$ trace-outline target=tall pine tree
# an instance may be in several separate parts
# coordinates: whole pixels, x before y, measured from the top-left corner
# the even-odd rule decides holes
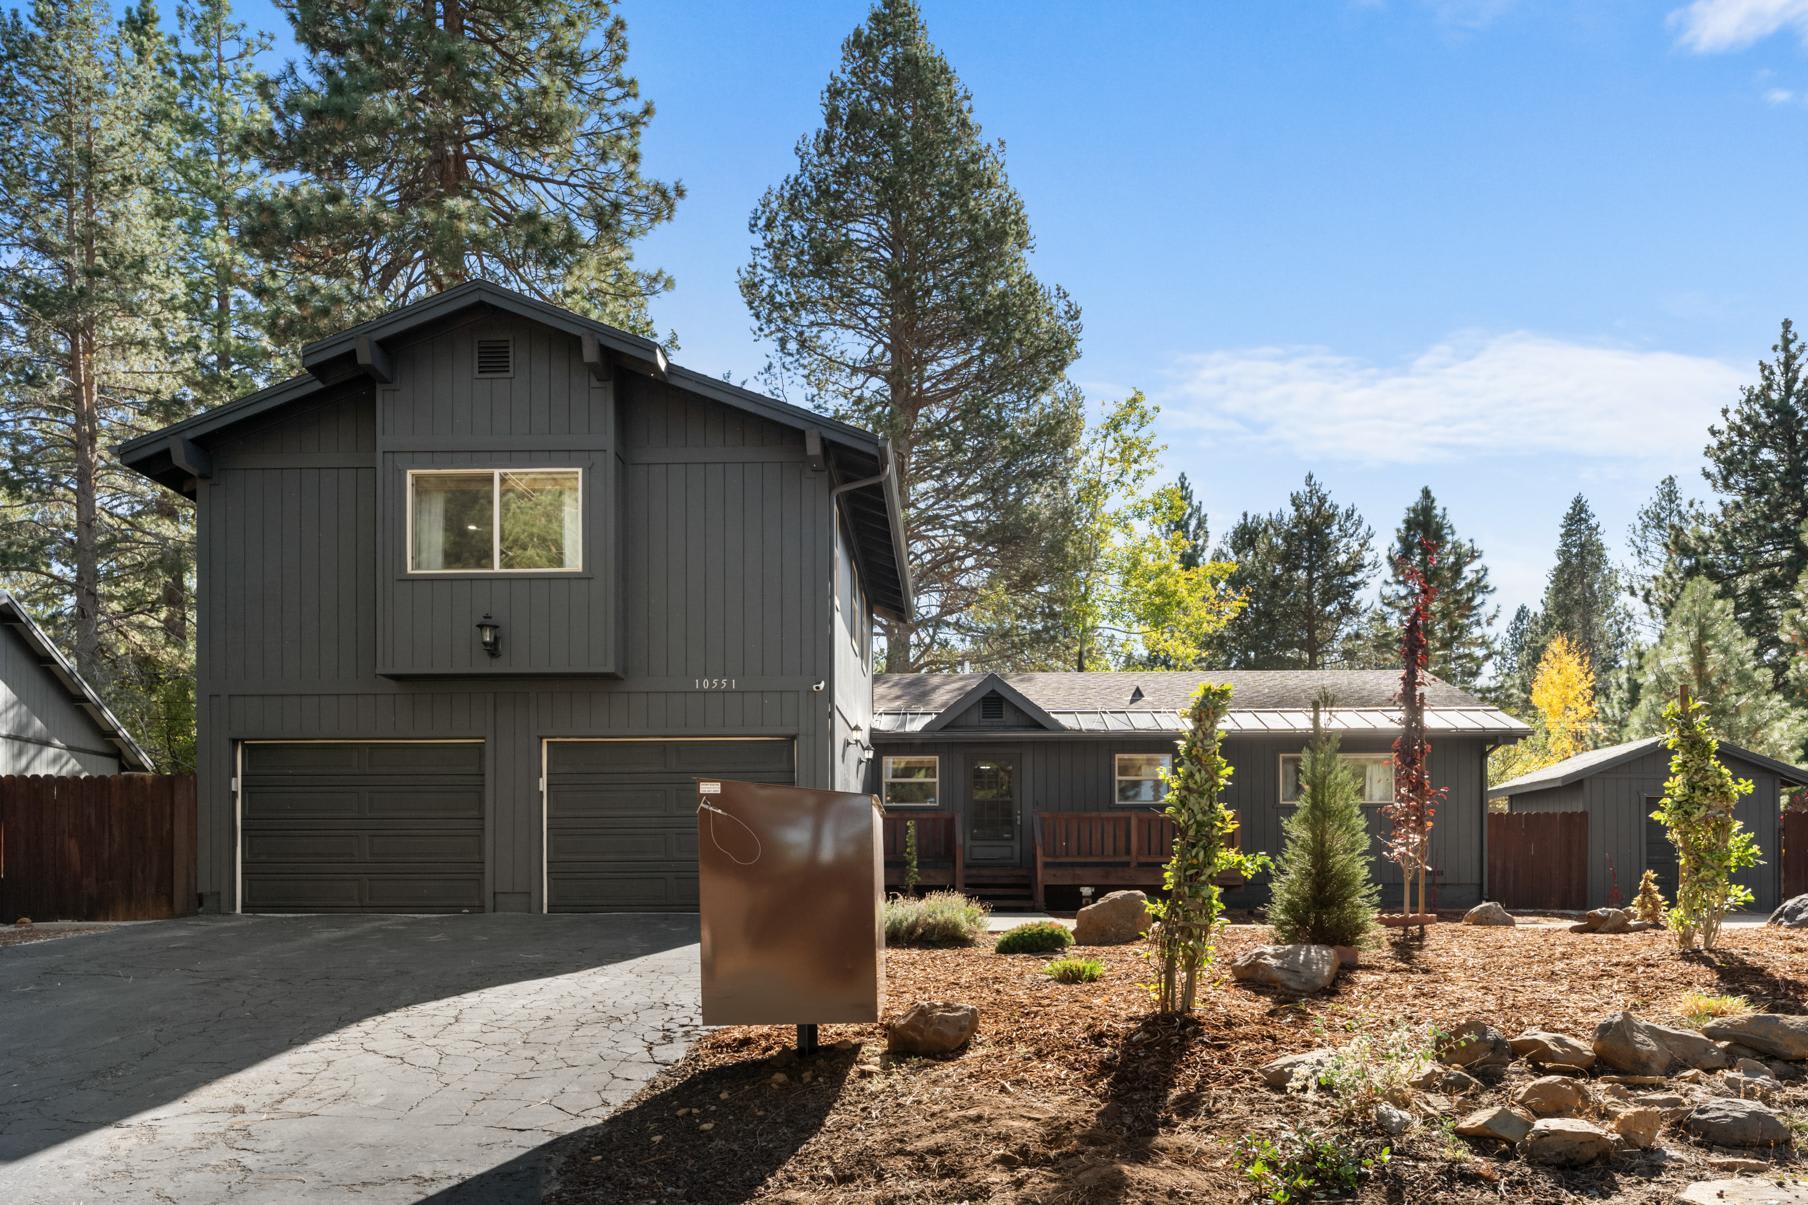
[[[1387,560],[1392,574],[1382,588],[1382,602],[1391,622],[1385,626],[1397,633],[1412,605],[1412,591],[1401,568],[1403,561],[1423,574],[1437,591],[1426,626],[1428,671],[1446,681],[1466,687],[1474,686],[1494,653],[1490,630],[1499,612],[1487,604],[1494,591],[1476,543],[1459,539],[1445,509],[1438,505],[1428,485],[1406,512]]]
[[[1309,473],[1301,489],[1291,493],[1287,507],[1267,515],[1242,514],[1215,558],[1237,563],[1229,587],[1247,599],[1247,608],[1225,629],[1220,646],[1224,663],[1231,668],[1321,668],[1338,662],[1367,610],[1361,597],[1376,568],[1371,549],[1373,532],[1353,506],[1338,508],[1323,485]]]
[[[1803,380],[1803,347],[1790,321],[1784,320],[1772,360],[1758,364],[1758,383],[1745,387],[1737,403],[1722,409],[1722,422],[1711,428],[1704,476],[1722,500],[1699,545],[1704,571],[1732,602],[1735,616],[1777,684],[1789,673],[1778,629],[1790,592],[1808,565],[1808,549],[1798,537],[1808,518],[1808,383]]]
[[[1678,700],[1678,688],[1687,684],[1693,697],[1710,708],[1717,732],[1727,741],[1787,761],[1798,760],[1808,739],[1808,715],[1790,707],[1788,699],[1776,690],[1769,668],[1757,658],[1754,643],[1737,623],[1733,603],[1718,594],[1711,580],[1697,576],[1686,584],[1673,607],[1661,639],[1645,654],[1639,702],[1628,723],[1629,737],[1653,736],[1664,730],[1664,709]]]
[[[1078,353],[1079,313],[1063,291],[1043,285],[1030,272],[1031,233],[1022,202],[1005,177],[1002,147],[984,140],[965,87],[932,42],[913,0],[881,0],[843,44],[841,62],[822,94],[823,127],[799,141],[797,170],[764,195],[750,221],[755,250],[739,281],[759,336],[773,343],[776,388],[796,388],[813,405],[889,435],[895,448],[917,598],[915,620],[884,622],[887,669],[902,671],[956,664],[973,633],[972,610],[988,592],[1033,593],[1055,580],[1068,541],[1050,529],[1072,516],[1065,491],[1085,419],[1079,398],[1063,376]]]
[[[1699,503],[1684,496],[1674,474],[1662,478],[1649,500],[1638,511],[1628,531],[1629,563],[1623,575],[1624,586],[1637,605],[1637,621],[1649,640],[1661,632],[1665,618],[1694,567],[1690,549],[1699,542],[1705,520]]]
[[[670,218],[683,189],[642,175],[640,140],[654,112],[627,71],[628,33],[611,0],[452,0],[398,6],[390,0],[283,0],[304,59],[283,73],[266,161],[286,182],[257,208],[255,230],[275,269],[266,291],[279,299],[285,346],[344,325],[348,319],[474,279],[490,279],[631,330],[651,332],[648,301],[672,283],[664,272],[635,264],[634,241]]]
[[[1538,621],[1535,643],[1541,656],[1544,643],[1561,632],[1591,666],[1598,680],[1607,680],[1625,661],[1630,642],[1630,620],[1622,600],[1619,573],[1610,560],[1601,527],[1585,497],[1579,494],[1573,498],[1561,522],[1555,562],[1549,574]]]

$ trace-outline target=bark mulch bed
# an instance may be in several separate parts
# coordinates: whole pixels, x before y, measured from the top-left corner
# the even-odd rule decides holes
[[[1512,1035],[1532,1025],[1589,1038],[1600,1018],[1627,1007],[1654,1021],[1682,1024],[1685,992],[1736,994],[1772,1011],[1808,1012],[1808,933],[1755,929],[1729,930],[1715,956],[1682,957],[1667,934],[1577,935],[1558,929],[1481,929],[1443,923],[1422,945],[1377,947],[1324,997],[1292,1003],[1234,986],[1217,970],[1195,1021],[1152,1018],[1139,946],[1087,951],[1108,965],[1100,983],[1064,986],[1042,975],[1042,956],[1000,956],[990,949],[889,951],[887,1016],[930,998],[978,1005],[981,1031],[966,1052],[945,1060],[888,1058],[878,1026],[824,1026],[825,1052],[802,1062],[789,1054],[790,1030],[724,1027],[700,1038],[688,1057],[611,1118],[578,1138],[549,1199],[561,1205],[608,1201],[950,1202],[1240,1201],[1254,1198],[1233,1153],[1239,1138],[1324,1121],[1324,1104],[1265,1088],[1254,1070],[1270,1058],[1416,1022],[1448,1027],[1475,1016]],[[1391,1159],[1364,1184],[1360,1200],[1667,1202],[1690,1180],[1713,1177],[1708,1152],[1667,1131],[1661,1147],[1589,1170],[1555,1173],[1478,1150],[1433,1125],[1393,1142]],[[1267,938],[1264,927],[1231,927],[1220,944],[1220,963]],[[1787,1116],[1808,1114],[1808,1087],[1795,1083],[1777,1107]]]

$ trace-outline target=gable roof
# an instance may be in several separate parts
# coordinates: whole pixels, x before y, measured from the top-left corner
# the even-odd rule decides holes
[[[1023,694],[996,673],[989,673],[979,677],[964,694],[941,710],[938,715],[923,726],[922,731],[929,732],[941,730],[981,699],[995,693],[1021,710],[1038,724],[1047,729],[1057,731],[1062,729],[1062,723],[1038,704]]]
[[[1634,760],[1664,746],[1664,738],[1654,736],[1626,742],[1579,754],[1489,788],[1488,794],[1490,798],[1524,795],[1569,785],[1588,777]],[[1798,785],[1808,785],[1808,771],[1722,740],[1718,745],[1721,752],[1776,774],[1784,781]]]
[[[1031,716],[1046,717],[1048,732],[1014,730],[1013,735],[1104,736],[1141,732],[1158,735],[1181,732],[1180,714],[1202,682],[1229,683],[1233,691],[1224,731],[1251,734],[1294,734],[1311,732],[1312,708],[1321,691],[1329,689],[1337,706],[1325,716],[1328,727],[1341,732],[1391,734],[1399,732],[1398,674],[1390,670],[1231,670],[1208,672],[1139,671],[924,674],[880,674],[874,679],[874,732],[892,736],[947,735],[952,718],[990,690],[1008,688]],[[1465,733],[1518,739],[1531,731],[1525,724],[1452,685],[1427,677],[1427,727],[1434,733]]]
[[[907,617],[913,604],[901,503],[890,441],[850,424],[671,363],[658,343],[487,281],[473,281],[408,304],[301,348],[301,360],[306,373],[129,441],[116,450],[123,464],[179,493],[193,497],[197,480],[210,474],[204,441],[241,423],[318,394],[327,387],[363,373],[383,379],[387,371],[386,342],[479,306],[532,321],[580,338],[591,371],[600,374],[615,364],[804,433],[817,465],[830,471],[855,541],[856,556],[876,611],[895,618]]]
[[[39,663],[66,691],[72,703],[91,721],[102,736],[117,749],[123,769],[149,772],[154,768],[149,757],[87,682],[79,674],[33,618],[11,594],[0,590],[0,624],[14,631],[37,657]]]

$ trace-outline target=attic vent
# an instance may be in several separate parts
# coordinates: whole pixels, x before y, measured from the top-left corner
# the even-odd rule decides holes
[[[507,338],[477,339],[476,346],[476,364],[475,375],[480,378],[512,377],[512,340]]]
[[[984,721],[998,722],[1005,719],[1004,700],[1000,695],[993,693],[982,698],[980,702],[980,718]]]

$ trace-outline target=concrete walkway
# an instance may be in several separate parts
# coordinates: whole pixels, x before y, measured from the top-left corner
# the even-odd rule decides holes
[[[533,1202],[562,1136],[595,1123],[681,1054],[697,1019],[695,917],[481,915],[454,917],[219,917],[127,926],[105,934],[0,949],[0,1200],[24,1203],[413,1201]]]

